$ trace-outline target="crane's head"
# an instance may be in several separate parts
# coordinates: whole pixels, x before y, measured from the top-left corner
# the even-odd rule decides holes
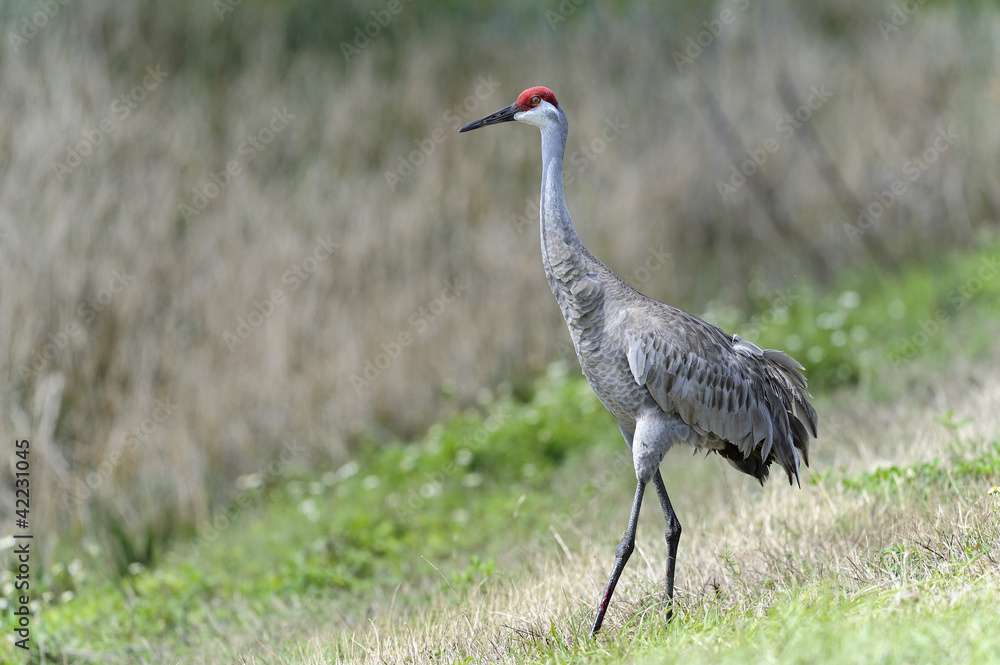
[[[536,126],[542,127],[561,122],[563,117],[558,105],[555,95],[552,90],[544,86],[534,86],[526,89],[520,93],[513,104],[481,119],[470,123],[462,127],[458,132],[466,132],[489,125],[512,121],[522,122]]]

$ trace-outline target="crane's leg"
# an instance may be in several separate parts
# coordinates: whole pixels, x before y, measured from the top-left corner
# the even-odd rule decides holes
[[[620,576],[634,548],[637,525],[646,481],[639,480],[637,486],[627,527],[622,539],[616,549],[615,562],[607,586],[600,604],[597,613],[591,632],[592,637],[597,633],[603,623],[604,617]]]
[[[665,535],[668,548],[668,554],[666,568],[665,593],[667,603],[672,606],[674,590],[674,580],[676,556],[682,528],[672,506],[660,472],[657,470],[654,477],[654,482],[659,499],[666,521],[666,528]],[[668,612],[668,617],[672,615],[672,607]]]

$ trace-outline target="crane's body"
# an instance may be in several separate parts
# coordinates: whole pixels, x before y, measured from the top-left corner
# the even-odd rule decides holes
[[[550,89],[538,86],[523,91],[514,104],[461,129],[465,131],[513,119],[540,127],[542,140],[542,165],[540,211],[541,256],[546,277],[568,328],[583,374],[602,403],[618,422],[619,428],[632,453],[637,486],[628,526],[616,553],[616,561],[593,626],[594,634],[600,627],[618,579],[632,551],[644,487],[653,481],[666,518],[668,551],[666,589],[668,599],[673,597],[674,565],[681,530],[658,468],[665,454],[677,442],[719,453],[737,468],[764,483],[771,463],[780,463],[790,480],[797,480],[801,461],[808,463],[808,442],[816,433],[816,413],[811,406],[802,367],[783,352],[760,348],[692,315],[640,294],[590,253],[579,239],[566,205],[563,184],[563,159],[569,126]]]

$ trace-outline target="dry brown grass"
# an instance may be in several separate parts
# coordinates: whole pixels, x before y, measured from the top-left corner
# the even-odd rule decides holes
[[[897,493],[847,491],[835,483],[808,484],[802,491],[791,491],[780,483],[770,483],[763,491],[735,473],[706,473],[707,463],[672,452],[663,465],[685,528],[679,561],[678,620],[691,625],[730,610],[761,617],[778,598],[801,586],[826,580],[846,595],[878,589],[908,589],[915,582],[960,570],[970,582],[982,574],[1000,574],[1000,499],[987,483],[964,480],[947,487],[919,488]],[[436,663],[471,657],[473,662],[513,662],[557,637],[568,642],[586,639],[597,594],[603,587],[615,541],[628,504],[629,489],[624,484],[606,500],[619,502],[623,509],[612,524],[594,520],[580,526],[568,549],[553,541],[507,562],[509,572],[463,596],[417,611],[396,612],[381,606],[373,619],[348,637],[320,630],[302,648],[300,657],[251,660],[255,663],[325,663],[335,643],[342,663]],[[958,447],[972,455],[1000,433],[1000,382],[996,373],[979,368],[964,367],[917,398],[909,397],[887,404],[871,405],[845,398],[827,413],[818,466],[855,473],[889,464],[904,465],[947,456]],[[661,611],[659,600],[665,552],[656,501],[647,501],[636,552],[620,583],[605,632],[632,631],[640,616]],[[956,434],[940,424],[941,413],[953,410],[956,419],[968,421]],[[575,525],[553,524],[561,530]]]
[[[730,614],[760,618],[783,599],[822,584],[850,599],[877,590],[889,591],[905,603],[922,583],[936,576],[955,581],[945,595],[960,594],[983,574],[1000,581],[1000,498],[987,480],[963,478],[953,483],[915,484],[897,493],[847,490],[835,482],[808,483],[798,492],[776,481],[762,489],[715,458],[691,458],[678,448],[664,462],[666,480],[685,527],[678,570],[678,626],[694,629]],[[609,451],[593,456],[591,478],[607,477],[606,485],[570,520],[552,515],[551,531],[525,543],[502,538],[509,550],[497,559],[497,574],[473,587],[454,588],[446,581],[455,570],[427,565],[427,579],[413,579],[355,602],[338,597],[276,603],[272,612],[245,610],[244,625],[230,623],[196,639],[196,649],[178,662],[265,665],[317,665],[335,662],[368,663],[517,662],[556,642],[585,644],[597,594],[602,588],[633,489],[629,460]],[[913,388],[890,402],[875,403],[844,393],[820,405],[824,420],[812,468],[852,476],[890,464],[904,466],[957,453],[973,456],[1000,434],[1000,354],[991,360],[974,365],[962,359],[944,376],[913,366],[906,381]],[[599,645],[641,640],[657,622],[638,623],[662,612],[658,597],[665,554],[658,506],[650,496],[644,508],[637,549],[623,577]],[[942,425],[942,415],[949,413],[951,422],[965,422],[957,431]],[[165,644],[162,658],[175,653]]]
[[[347,64],[309,51],[285,60],[279,32],[249,18],[250,3],[226,19],[248,34],[243,64],[205,74],[188,60],[219,19],[209,7],[172,14],[106,1],[66,6],[17,52],[6,39],[1,58],[0,203],[1,416],[16,435],[32,435],[37,450],[36,491],[48,503],[39,519],[62,526],[107,510],[133,527],[172,508],[183,522],[201,517],[238,475],[266,466],[291,441],[304,461],[344,457],[353,434],[379,427],[414,432],[450,406],[452,393],[463,401],[501,380],[531,375],[567,346],[538,265],[531,210],[536,188],[537,137],[521,127],[456,138],[458,121],[492,111],[529,83],[544,81],[558,92],[572,122],[573,149],[580,151],[569,186],[570,205],[591,248],[652,295],[697,308],[713,297],[741,298],[751,276],[773,286],[814,273],[815,258],[777,227],[745,186],[723,197],[717,185],[731,174],[727,155],[704,115],[695,80],[705,78],[750,150],[777,136],[777,146],[760,167],[778,189],[780,207],[834,269],[866,262],[862,246],[844,231],[845,214],[795,134],[783,136],[776,82],[784,70],[806,98],[814,85],[832,93],[809,118],[860,201],[873,201],[948,125],[957,135],[867,230],[901,259],[969,241],[973,229],[996,221],[1000,193],[994,173],[1000,140],[991,89],[1000,21],[990,15],[970,25],[950,11],[924,11],[891,35],[879,29],[880,10],[857,3],[858,24],[841,40],[821,36],[786,6],[739,14],[684,74],[675,72],[672,53],[685,39],[638,15],[619,23],[579,20],[524,36],[524,49],[484,30],[464,36],[420,33],[392,41],[403,57],[389,66],[379,40]],[[77,165],[71,151],[96,130],[101,139]],[[164,47],[168,27],[186,39]],[[607,130],[604,144],[588,143]]]

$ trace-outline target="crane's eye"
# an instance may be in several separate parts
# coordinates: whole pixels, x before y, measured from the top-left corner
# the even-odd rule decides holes
[[[536,95],[531,98],[530,102],[532,106],[536,106],[541,102],[540,97]]]

